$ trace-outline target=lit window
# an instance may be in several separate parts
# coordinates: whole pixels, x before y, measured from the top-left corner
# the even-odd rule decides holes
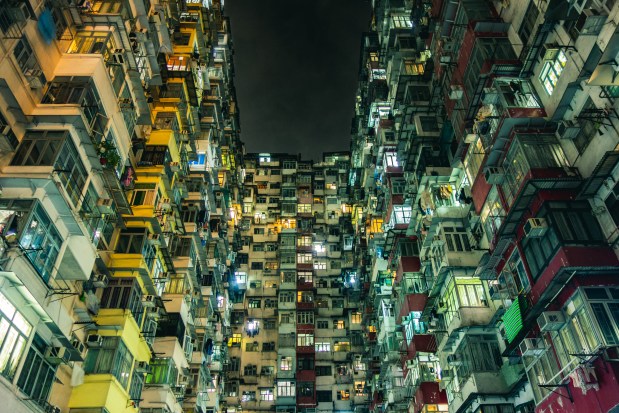
[[[353,312],[351,315],[351,323],[356,324],[360,324],[362,320],[362,316],[361,312]]]
[[[349,352],[351,349],[350,342],[346,342],[348,341],[344,342],[336,342],[334,345],[334,351],[339,352]]]
[[[28,338],[32,330],[31,326],[17,309],[17,308],[10,303],[2,293],[0,293],[0,325],[2,326],[0,340],[0,374],[10,379],[14,376],[18,363],[25,349]]]
[[[242,395],[241,401],[244,402],[254,401],[256,400],[256,396],[255,391],[244,391]]]
[[[282,357],[280,361],[280,370],[283,371],[291,371],[292,369],[292,357]]]
[[[228,343],[230,347],[235,346],[240,346],[241,341],[242,337],[240,333],[234,333],[230,339]]]
[[[324,244],[320,243],[314,243],[313,248],[313,250],[317,253],[323,253],[326,251],[325,246]]]
[[[325,261],[315,260],[313,264],[313,268],[316,270],[325,270],[327,269]]]
[[[399,165],[396,152],[386,152],[384,156],[385,162],[385,166],[390,167],[399,167]]]
[[[312,237],[310,236],[302,236],[297,239],[297,246],[311,246],[312,242]]]
[[[539,78],[543,85],[546,92],[550,95],[553,93],[557,83],[566,65],[567,61],[567,56],[563,50],[559,50],[556,54],[553,59],[545,62],[540,74]]]
[[[297,207],[297,213],[303,214],[304,213],[311,213],[312,211],[312,205],[310,204],[298,204]]]
[[[300,264],[308,264],[312,262],[312,254],[310,253],[298,253],[297,256],[297,262]]]
[[[345,324],[344,320],[336,320],[334,323],[334,328],[337,329],[343,329],[345,328]]]
[[[263,401],[273,401],[274,399],[274,394],[273,389],[269,388],[262,388],[264,389],[260,389],[260,400]]]
[[[411,205],[394,205],[393,210],[392,220],[392,224],[396,225],[399,224],[408,224],[410,221],[412,210]]]
[[[295,395],[295,386],[293,382],[289,381],[279,381],[277,385],[277,393],[278,397],[294,397]]]
[[[299,333],[297,337],[297,346],[303,347],[304,346],[310,346],[314,345],[314,338],[313,334],[305,333]]]
[[[328,342],[320,342],[315,344],[315,351],[318,352],[327,352],[331,351],[331,344]]]

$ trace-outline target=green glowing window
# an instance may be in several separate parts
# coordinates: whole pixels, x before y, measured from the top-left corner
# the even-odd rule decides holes
[[[567,62],[567,56],[563,50],[558,50],[554,53],[548,50],[545,57],[550,55],[551,59],[547,59],[540,74],[539,78],[546,92],[551,96],[565,67]]]

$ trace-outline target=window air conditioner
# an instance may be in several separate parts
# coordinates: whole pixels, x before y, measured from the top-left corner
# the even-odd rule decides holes
[[[46,360],[51,364],[60,364],[67,361],[70,355],[68,349],[64,347],[53,347],[51,346],[46,349],[44,356]]]
[[[563,327],[566,321],[564,316],[561,311],[545,311],[538,317],[537,322],[539,327],[541,331],[557,331]]]
[[[543,354],[545,350],[544,340],[540,338],[526,338],[520,343],[519,348],[522,356],[539,356]]]
[[[109,282],[108,276],[105,274],[100,273],[96,273],[93,277],[93,283],[94,287],[99,288],[106,288]]]
[[[112,205],[113,207],[113,200],[109,198],[99,198],[97,202],[97,207],[100,213],[105,214],[112,214],[113,212]]]
[[[558,139],[568,139],[572,140],[577,138],[581,131],[581,127],[578,122],[579,121],[573,120],[564,120],[559,122],[555,134]]]
[[[143,297],[142,302],[143,307],[155,307],[155,296],[153,295],[147,295]]]
[[[544,236],[548,228],[546,219],[542,218],[529,218],[525,223],[524,228],[524,232],[527,237],[535,238]]]
[[[96,334],[92,334],[87,336],[86,345],[89,348],[99,348],[102,346],[103,342],[103,337],[100,335]]]

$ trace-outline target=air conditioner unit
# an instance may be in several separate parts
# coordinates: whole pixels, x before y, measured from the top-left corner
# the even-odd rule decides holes
[[[71,343],[74,348],[81,354],[83,354],[86,348],[85,344],[75,336],[72,336],[72,340]]]
[[[505,179],[505,170],[501,167],[486,167],[484,174],[487,183],[494,185],[499,185],[503,183]]]
[[[447,364],[450,366],[458,366],[462,365],[462,362],[457,355],[453,354],[454,355],[448,355],[447,358]]]
[[[100,335],[96,334],[92,334],[87,336],[86,345],[89,348],[99,348],[102,346],[103,342],[103,337]]]
[[[443,370],[441,370],[441,380],[445,381],[449,381],[453,379],[454,373],[453,375],[453,370],[447,369]]]
[[[47,404],[44,409],[45,413],[61,413],[61,411],[60,407],[52,405]]]
[[[577,121],[573,120],[565,120],[559,122],[557,129],[555,134],[558,139],[568,139],[572,140],[577,138],[581,131],[581,127]]]
[[[544,51],[543,56],[543,60],[546,61],[551,61],[555,60],[556,57],[560,50],[559,46],[555,44],[547,44],[541,49]]]
[[[145,361],[138,361],[135,366],[135,370],[140,373],[149,373],[150,371],[150,365]]]
[[[545,350],[544,340],[540,338],[526,338],[520,343],[519,348],[522,356],[538,356],[543,354]]]
[[[460,85],[450,85],[449,99],[454,100],[461,100],[464,94],[464,90],[462,86]]]
[[[112,214],[113,212],[113,200],[110,198],[99,198],[97,202],[97,207],[100,213],[105,214]]]
[[[414,361],[412,360],[406,360],[406,367],[408,370],[412,370],[414,367]]]
[[[447,307],[445,303],[443,302],[439,302],[437,306],[437,312],[438,314],[442,314],[446,312],[447,311]]]
[[[112,54],[112,59],[114,64],[120,65],[124,67],[126,65],[126,61],[124,53],[125,53],[124,49],[115,49]]]
[[[52,364],[60,364],[68,361],[70,355],[68,349],[64,347],[54,347],[50,346],[45,350],[44,356],[47,361]]]
[[[143,307],[151,307],[149,308],[155,307],[155,296],[153,295],[147,295],[143,297],[142,302]]]
[[[402,332],[396,332],[395,335],[396,340],[399,341],[403,340],[404,338],[404,336]]]
[[[155,234],[149,233],[148,238],[151,243],[155,245],[160,245],[160,238],[161,234]]]
[[[100,273],[96,273],[93,277],[93,283],[94,287],[99,288],[105,288],[108,286],[109,282],[108,276],[105,274]]]
[[[535,238],[544,236],[548,228],[546,219],[542,218],[530,218],[525,222],[524,227],[524,232],[527,237]]]
[[[541,331],[557,331],[565,325],[566,321],[564,316],[561,311],[545,311],[538,317],[537,322],[539,327]]]
[[[494,284],[489,286],[489,294],[492,300],[500,300],[504,299],[509,298],[506,290],[503,285],[498,284]]]

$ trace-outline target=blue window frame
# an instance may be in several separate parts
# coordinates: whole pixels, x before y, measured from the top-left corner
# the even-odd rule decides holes
[[[24,250],[24,254],[45,282],[48,281],[52,273],[63,241],[55,226],[41,205],[38,202],[34,207],[23,230],[19,239],[19,245]]]

